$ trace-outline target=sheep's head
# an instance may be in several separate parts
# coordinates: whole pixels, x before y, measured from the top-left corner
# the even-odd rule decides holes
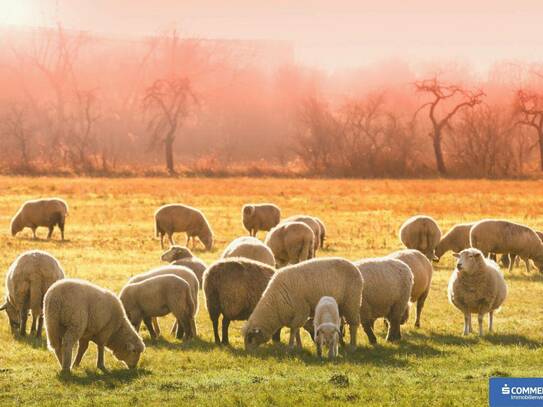
[[[12,333],[15,334],[19,331],[20,323],[20,321],[19,314],[16,309],[13,305],[9,300],[6,300],[4,304],[0,305],[0,311],[6,311],[10,325]]]
[[[179,260],[187,258],[192,258],[193,256],[192,252],[187,247],[175,245],[172,246],[166,251],[162,254],[161,259],[162,261],[170,263]]]
[[[335,324],[329,323],[325,323],[320,325],[316,328],[315,334],[314,341],[322,347],[323,346],[332,347],[339,342],[341,333],[339,329]]]
[[[533,260],[535,265],[538,269],[540,273],[543,273],[543,255],[542,255],[535,257]]]
[[[245,205],[243,208],[243,216],[248,218],[252,217],[255,212],[255,206],[253,205]]]
[[[16,215],[12,220],[10,225],[11,231],[12,236],[16,236],[16,234],[20,232],[23,228],[21,224],[20,218],[19,215]]]
[[[112,340],[109,345],[110,348],[117,359],[123,362],[131,369],[135,368],[139,361],[141,355],[145,349],[144,341],[141,338],[131,326],[126,326],[119,331]]]
[[[244,339],[245,349],[248,350],[252,350],[259,346],[259,345],[265,343],[270,339],[264,333],[261,328],[256,327],[252,327],[248,324],[246,324],[242,331]]]
[[[206,250],[210,251],[212,249],[213,245],[213,237],[212,233],[206,233],[201,235],[200,234],[199,238],[204,245],[206,249]]]
[[[479,249],[469,248],[464,250],[459,253],[453,253],[453,256],[458,259],[456,268],[460,272],[468,274],[472,274],[476,273],[481,270],[484,265],[485,261],[482,253]]]

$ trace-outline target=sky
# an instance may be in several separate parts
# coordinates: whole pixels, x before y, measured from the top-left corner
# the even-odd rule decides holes
[[[22,26],[51,25],[60,20],[65,27],[117,36],[140,36],[159,33],[174,28],[186,36],[206,38],[284,40],[293,43],[298,62],[329,70],[353,68],[385,60],[400,59],[410,62],[445,60],[464,61],[478,68],[486,68],[496,61],[509,60],[529,62],[539,62],[543,53],[543,0],[458,0],[454,1],[432,0],[379,0],[375,1],[315,0],[273,0],[79,0],[0,0],[0,25]]]

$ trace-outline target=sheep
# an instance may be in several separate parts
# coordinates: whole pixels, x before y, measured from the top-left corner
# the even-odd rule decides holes
[[[314,257],[314,234],[310,227],[301,222],[287,222],[279,225],[270,230],[266,236],[265,243],[271,250],[274,255],[277,268],[285,266],[290,263],[294,264]]]
[[[242,330],[246,350],[250,350],[263,343],[267,342],[274,333],[283,326],[288,326],[290,330],[289,349],[293,350],[295,338],[300,349],[301,343],[299,330],[313,313],[321,297],[326,296],[333,297],[337,302],[340,315],[344,317],[350,328],[350,344],[353,349],[356,345],[356,334],[358,325],[360,321],[360,308],[364,283],[361,274],[351,262],[340,258],[318,258],[287,267],[274,275]]]
[[[326,238],[326,228],[322,220],[317,217],[314,217],[315,221],[319,224],[320,230],[320,242],[319,247],[322,249],[324,249],[324,242]]]
[[[187,281],[177,275],[167,274],[147,278],[142,281],[125,285],[121,291],[119,297],[125,309],[128,318],[138,332],[142,319],[153,340],[158,336],[153,327],[152,318],[163,316],[171,313],[175,316],[177,325],[176,339],[189,339],[196,336],[195,314],[197,308],[191,287]]]
[[[253,237],[257,235],[258,231],[268,231],[280,223],[281,212],[279,207],[270,203],[266,203],[264,204],[247,204],[242,207],[242,223],[245,228],[250,234]]]
[[[194,272],[188,267],[177,265],[169,265],[156,268],[144,273],[134,276],[128,280],[128,284],[138,283],[157,276],[168,275],[174,275],[179,277],[186,281],[189,285],[194,303],[194,316],[196,315],[198,308],[198,292],[200,284]],[[152,319],[155,334],[160,336],[161,329],[155,316]],[[172,327],[171,332],[178,332],[180,328],[176,322]],[[196,336],[196,330],[192,333]],[[183,334],[183,329],[179,332]]]
[[[314,336],[314,340],[317,346],[317,353],[320,358],[322,355],[322,346],[327,345],[329,350],[328,355],[329,359],[337,357],[338,353],[338,349],[341,333],[340,329],[341,325],[341,320],[337,303],[333,297],[323,296],[319,301],[315,309],[315,314],[313,322],[315,335]]]
[[[156,237],[160,237],[161,244],[161,248],[164,249],[164,235],[167,235],[171,246],[174,245],[173,236],[174,232],[186,232],[187,236],[186,247],[192,237],[193,247],[195,247],[196,243],[195,237],[198,237],[208,251],[212,250],[213,242],[213,233],[209,224],[203,213],[198,209],[188,206],[180,204],[171,204],[160,207],[155,213],[155,229]]]
[[[47,237],[48,241],[51,238],[54,228],[57,224],[61,234],[61,239],[64,240],[65,219],[68,215],[68,206],[66,202],[59,198],[47,198],[27,201],[21,206],[11,221],[11,232],[12,236],[16,236],[22,230],[27,227],[31,229],[33,234],[33,238],[37,240],[36,229],[41,226],[45,226],[49,229]]]
[[[20,335],[25,336],[28,311],[31,310],[32,318],[31,333],[35,333],[37,338],[41,337],[43,325],[43,299],[46,292],[51,285],[57,281],[64,278],[64,272],[57,259],[45,251],[33,250],[21,254],[11,265],[6,276],[6,301],[0,308],[0,310],[6,310],[13,334],[18,331]]]
[[[135,368],[145,348],[144,343],[127,318],[125,311],[118,297],[112,292],[85,281],[76,279],[62,279],[53,284],[45,295],[44,302],[46,331],[49,349],[55,353],[63,372],[69,372],[72,367],[72,354],[75,343],[79,342],[78,350],[73,367],[79,366],[82,358],[88,347],[89,341],[93,341],[98,346],[97,368],[103,371],[107,371],[104,362],[104,348],[108,347],[113,353],[116,358],[122,361],[130,368]]]
[[[373,258],[361,260],[354,263],[358,268],[364,281],[364,287],[360,312],[361,323],[370,343],[374,345],[377,341],[373,331],[374,322],[378,318],[385,318],[388,323],[388,331],[386,340],[390,342],[399,341],[401,337],[400,326],[407,321],[409,313],[409,301],[413,285],[413,274],[408,266],[402,261],[387,257],[382,258]]]
[[[213,325],[214,336],[216,344],[229,345],[228,330],[230,322],[234,320],[247,320],[261,297],[275,271],[272,267],[262,263],[243,258],[227,258],[216,262],[208,268],[204,274],[204,290],[208,312]],[[218,321],[222,314],[222,342],[218,330]],[[279,341],[280,330],[274,334],[274,341]]]
[[[449,251],[452,251],[457,253],[465,249],[470,247],[470,231],[474,223],[469,223],[457,224],[452,227],[441,239],[435,250],[435,254],[438,261],[443,255]]]
[[[470,235],[470,239],[471,247],[479,249],[486,256],[491,253],[502,254],[513,254],[519,256],[526,264],[526,270],[530,273],[530,264],[529,260],[532,259],[540,272],[543,272],[543,242],[534,230],[524,225],[504,220],[485,219],[478,222],[471,228]],[[511,272],[514,261],[510,261],[509,270]]]
[[[266,264],[275,267],[275,259],[273,253],[270,248],[254,237],[240,237],[232,241],[226,248],[220,258],[237,257],[242,257],[258,261]]]
[[[161,255],[161,260],[169,263],[172,265],[176,265],[188,267],[190,269],[194,272],[198,280],[200,288],[202,287],[202,280],[203,274],[207,267],[206,263],[199,258],[193,255],[189,248],[176,245],[173,245],[166,251]]]
[[[313,217],[305,215],[295,215],[283,220],[284,221],[281,223],[298,222],[305,223],[312,231],[314,235],[314,251],[315,253],[321,244],[321,227],[319,222]]]
[[[432,263],[419,251],[411,249],[406,249],[391,253],[388,257],[402,261],[408,265],[413,275],[413,284],[410,299],[410,303],[417,303],[415,327],[420,328],[420,319],[423,308],[430,289],[433,271]]]
[[[441,232],[435,220],[430,217],[418,215],[410,218],[405,221],[399,231],[400,239],[405,246],[410,249],[415,249],[421,251],[431,261],[437,259],[435,255],[435,249],[439,243],[441,238]]]
[[[514,262],[514,265],[518,267],[519,262],[519,258],[516,254],[512,253],[508,253],[510,254],[506,254],[502,255],[500,260],[501,264],[505,267],[509,267],[511,264],[511,262]],[[542,232],[535,230],[535,231],[539,238],[543,241],[543,232]]]
[[[493,331],[493,319],[494,313],[503,303],[507,295],[507,287],[503,275],[494,261],[485,258],[480,250],[473,248],[469,248],[453,255],[458,259],[456,268],[449,279],[448,290],[448,295],[450,303],[457,307],[464,315],[464,336],[472,332],[471,313],[478,313],[479,336],[483,336],[483,319],[485,314],[489,313],[489,332]]]

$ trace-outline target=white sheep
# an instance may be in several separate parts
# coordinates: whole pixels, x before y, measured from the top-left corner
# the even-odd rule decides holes
[[[329,350],[328,354],[328,358],[335,358],[338,354],[338,350],[341,334],[340,328],[341,326],[341,320],[337,303],[333,297],[323,296],[319,301],[315,309],[315,314],[313,322],[314,326],[314,340],[317,346],[317,353],[320,358],[322,355],[322,350],[323,346],[327,346]]]
[[[49,349],[54,352],[61,366],[63,372],[69,372],[72,367],[72,354],[75,343],[79,342],[78,350],[74,366],[79,366],[82,358],[88,347],[89,341],[96,342],[98,349],[97,368],[106,371],[104,360],[104,347],[111,349],[115,357],[123,362],[130,368],[135,368],[145,347],[141,338],[136,332],[127,318],[125,311],[118,297],[112,292],[85,281],[74,279],[64,279],[58,281],[49,288],[44,298],[45,324]]]
[[[26,326],[29,309],[32,314],[31,334],[35,332],[37,337],[41,337],[43,322],[43,310],[42,306],[44,296],[49,287],[56,281],[64,278],[64,273],[57,259],[47,252],[35,250],[22,253],[9,267],[6,277],[6,301],[0,308],[0,310],[6,310],[11,328],[14,333],[18,330],[21,335],[26,335]]]
[[[272,251],[276,262],[276,267],[282,267],[288,264],[294,264],[314,257],[314,233],[305,223],[299,222],[287,222],[279,225],[270,230],[266,236],[265,243]]]
[[[455,224],[441,239],[435,250],[435,254],[438,260],[446,253],[450,251],[457,253],[465,249],[470,247],[470,231],[474,223]]]
[[[234,239],[226,248],[220,258],[237,257],[241,257],[254,260],[275,267],[275,259],[273,253],[270,248],[254,237],[249,237],[245,236]]]
[[[401,227],[399,233],[400,239],[405,246],[410,249],[415,249],[421,251],[431,261],[437,259],[435,255],[435,249],[439,243],[441,238],[441,232],[439,227],[434,219],[428,216],[419,215],[410,218],[405,221]]]
[[[27,201],[21,206],[11,221],[11,234],[14,236],[26,227],[30,228],[33,234],[33,238],[37,240],[36,229],[41,226],[49,228],[47,239],[51,238],[55,225],[59,227],[61,234],[61,239],[64,240],[65,219],[68,215],[68,207],[65,201],[59,198],[49,198],[47,199],[40,199]]]
[[[250,236],[256,236],[259,231],[268,231],[280,223],[281,212],[279,207],[270,203],[266,203],[264,204],[247,204],[242,207],[242,222],[244,227],[250,234]]]
[[[283,220],[283,224],[294,222],[298,222],[305,223],[312,231],[314,235],[314,243],[313,250],[315,253],[321,245],[321,237],[322,233],[320,223],[317,219],[311,216],[305,215],[295,215]]]
[[[458,260],[456,268],[449,279],[448,290],[449,301],[459,309],[464,315],[464,336],[472,332],[471,313],[478,313],[479,335],[483,336],[483,319],[485,314],[489,313],[489,332],[493,331],[493,319],[494,313],[503,303],[507,295],[507,287],[503,275],[495,262],[489,259],[485,259],[481,251],[477,249],[472,248],[463,250],[460,254],[453,254]]]

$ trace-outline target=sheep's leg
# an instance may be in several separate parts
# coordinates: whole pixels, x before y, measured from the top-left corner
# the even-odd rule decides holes
[[[367,320],[362,322],[362,326],[367,336],[370,343],[371,345],[376,344],[377,341],[373,331],[373,324],[371,320]],[[351,333],[352,335],[352,330]]]
[[[188,322],[186,318],[182,320],[178,320],[178,324],[183,327],[183,329],[185,333],[184,340],[187,340],[192,338],[191,329],[190,323]]]
[[[65,239],[64,234],[65,226],[65,222],[63,218],[58,224],[59,230],[60,228],[61,236],[61,240],[64,241]]]
[[[415,326],[416,328],[420,328],[420,319],[423,308],[427,297],[429,292],[429,290],[424,293],[420,297],[417,302],[416,317]]]
[[[54,227],[54,225],[50,225],[48,228],[48,231],[47,240],[50,240],[51,239]]]
[[[34,334],[36,332],[36,328],[38,316],[33,312],[32,313],[32,322],[31,327],[30,334]]]
[[[61,349],[62,359],[62,372],[68,372],[71,370],[72,354],[75,341],[76,341],[75,336],[72,332],[68,330],[64,335],[62,339]]]
[[[178,324],[177,319],[176,319],[173,324],[171,329],[170,332],[171,335],[176,335],[178,328]]]
[[[479,313],[478,316],[479,334],[479,336],[483,336],[484,332],[483,331],[483,323],[484,315],[483,313]]]
[[[60,366],[61,366],[62,369],[62,357],[61,346],[60,344],[54,347],[54,351]]]
[[[290,330],[289,344],[288,346],[290,351],[292,351],[294,348],[296,332],[296,329],[292,328]]]
[[[182,324],[181,324],[179,320],[176,320],[177,327],[176,334],[176,338],[180,340],[184,338],[183,337],[185,334],[184,328]]]
[[[156,339],[157,337],[157,335],[153,327],[151,317],[146,317],[142,319],[152,339]]]
[[[396,318],[390,318],[389,323],[389,327],[386,340],[389,342],[395,342],[400,340],[401,338],[400,323],[398,319]]]
[[[328,355],[328,359],[332,359],[336,357],[337,342],[335,342],[331,344],[330,343],[329,348]]]
[[[350,346],[352,349],[353,351],[356,347],[357,343],[357,336],[358,324],[349,324],[350,342]]]
[[[164,233],[160,232],[160,239],[161,249],[164,250]]]
[[[37,227],[36,229],[36,227],[32,227],[31,229],[33,234],[33,239],[36,240],[38,239],[36,232]]]
[[[84,339],[80,339],[79,341],[78,350],[74,363],[73,367],[77,367],[80,365],[82,358],[87,350],[89,344],[89,340]]]
[[[530,261],[529,258],[524,258],[526,259],[523,259],[525,263],[527,273],[530,273],[531,271]]]
[[[175,242],[173,238],[173,232],[170,232],[167,234],[170,245],[171,246],[175,245]]]
[[[190,238],[190,236],[187,232],[187,237],[185,246],[188,248],[189,248]]]
[[[322,344],[320,340],[317,340],[316,344],[317,352],[318,357],[321,358],[322,356]]]
[[[490,311],[489,314],[489,323],[488,327],[489,333],[492,333],[493,331],[493,317],[494,311]]]
[[[20,311],[19,315],[20,323],[19,332],[21,336],[25,336],[26,334],[26,326],[28,317],[28,313],[29,309],[27,304],[28,302],[27,300]]]
[[[272,341],[276,343],[280,343],[281,341],[280,337],[281,329],[280,329],[276,331],[272,337]]]
[[[513,260],[512,257],[514,255],[510,255],[509,260],[509,265],[508,269],[509,273],[511,273],[513,269],[514,265],[514,261],[511,260]]]
[[[191,316],[189,321],[190,323],[190,329],[191,333],[190,336],[193,337],[197,337],[198,334],[196,325],[195,318],[194,316]]]
[[[229,330],[230,320],[223,316],[222,323],[222,344],[225,345],[229,345],[228,328]]]
[[[44,320],[44,316],[43,315],[39,315],[38,320],[38,324],[37,328],[36,335],[37,338],[41,338],[42,334]]]
[[[468,336],[471,330],[471,314],[469,313],[465,313],[464,316],[464,330],[463,334]]]
[[[297,347],[298,349],[302,349],[302,344],[300,332],[300,328],[296,329],[296,335],[295,340],[296,338]]]
[[[98,345],[97,360],[97,368],[102,371],[105,372],[107,372],[104,361],[104,345]]]
[[[159,335],[160,337],[161,332],[157,317],[153,317],[152,320],[152,324],[155,331],[158,337]]]

